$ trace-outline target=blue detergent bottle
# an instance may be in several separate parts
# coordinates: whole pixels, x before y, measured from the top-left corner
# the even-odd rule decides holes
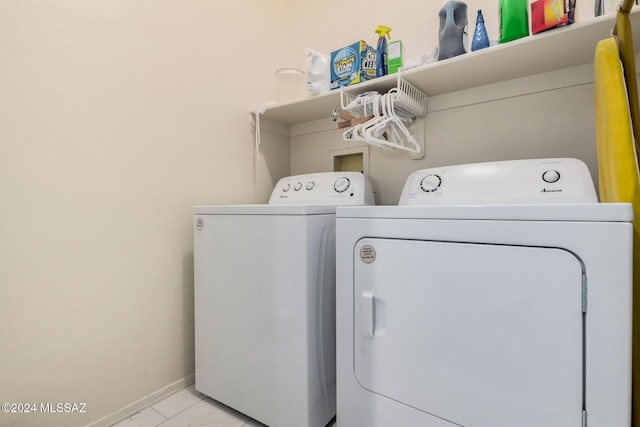
[[[391,39],[390,38],[390,32],[393,28],[383,25],[379,25],[375,31],[379,36],[377,44],[376,69],[376,77],[380,77],[388,74],[387,53],[387,38]]]
[[[481,10],[478,10],[476,24],[471,47],[473,51],[489,47],[490,43],[485,24],[482,12]]]

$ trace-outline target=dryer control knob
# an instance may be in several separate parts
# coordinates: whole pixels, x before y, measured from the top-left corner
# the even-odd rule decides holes
[[[309,181],[306,185],[306,189],[308,190],[312,190],[314,188],[315,184],[313,181]]]
[[[554,170],[547,170],[549,171],[545,171],[542,175],[542,179],[546,182],[549,183],[553,183],[557,182],[560,178],[560,174],[558,171]]]
[[[288,183],[283,186],[282,191],[285,192],[289,191],[291,186]]]
[[[421,180],[420,184],[420,188],[425,192],[433,192],[437,190],[440,186],[442,182],[440,176],[436,174],[431,174],[426,176]]]
[[[295,191],[299,191],[302,187],[302,183],[299,182],[295,184],[294,189]]]
[[[334,186],[335,191],[339,193],[342,193],[347,190],[350,186],[350,181],[349,179],[345,177],[341,177],[335,181]]]

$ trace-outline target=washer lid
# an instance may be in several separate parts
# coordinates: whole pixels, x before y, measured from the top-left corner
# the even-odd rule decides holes
[[[409,219],[488,220],[551,221],[630,222],[634,219],[632,205],[627,203],[592,203],[594,204],[512,205],[470,205],[448,206],[444,205],[434,206],[350,206],[338,207],[336,213],[339,218]]]
[[[257,204],[255,205],[231,205],[209,206],[195,206],[192,212],[196,215],[311,215],[336,214],[336,206],[326,205],[277,205]]]

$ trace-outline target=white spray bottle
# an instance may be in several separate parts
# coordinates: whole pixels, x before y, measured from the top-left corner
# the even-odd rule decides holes
[[[307,65],[307,75],[308,79],[307,86],[308,90],[313,96],[330,90],[330,68],[329,63],[330,59],[329,56],[308,48],[306,49]]]

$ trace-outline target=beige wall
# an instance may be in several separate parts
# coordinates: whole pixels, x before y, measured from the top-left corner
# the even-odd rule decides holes
[[[196,204],[264,202],[276,180],[289,172],[288,140],[269,134],[263,135],[262,158],[254,176],[254,153],[248,111],[261,101],[275,98],[273,71],[284,61],[267,46],[282,46],[287,40],[280,24],[285,14],[281,1],[248,0],[236,1],[66,0],[62,1],[0,0],[0,402],[87,402],[85,415],[0,414],[1,426],[82,426],[98,419],[194,373],[191,209]]]
[[[282,66],[304,67],[304,47],[327,52],[362,38],[375,45],[374,29],[379,23],[393,26],[392,37],[404,39],[407,58],[429,52],[437,45],[437,13],[444,3],[410,0],[363,5],[356,2],[279,0],[205,1],[0,0],[0,309],[0,402],[87,402],[86,415],[0,415],[0,425],[57,427],[86,425],[193,374],[193,299],[191,209],[196,204],[265,202],[274,182],[285,174],[328,169],[329,149],[345,147],[330,122],[319,134],[301,127],[291,141],[275,132],[263,133],[260,163],[256,163],[247,112],[261,102],[275,98],[273,71]],[[589,87],[580,87],[553,95],[533,94],[535,104],[522,100],[504,100],[497,109],[491,102],[434,112],[426,119],[427,157],[418,163],[398,154],[371,153],[371,170],[381,203],[394,203],[407,172],[417,167],[477,159],[508,158],[537,152],[538,144],[551,152],[569,153],[591,135],[588,106],[580,109],[575,127],[556,130],[569,133],[564,148],[542,141],[533,115],[559,98],[588,102]],[[470,26],[481,3],[491,38],[497,38],[497,0],[469,1]],[[499,124],[502,113],[507,114],[495,133],[479,138],[472,125],[452,140],[450,126],[492,120]],[[564,109],[557,121],[566,120],[570,111]]]

